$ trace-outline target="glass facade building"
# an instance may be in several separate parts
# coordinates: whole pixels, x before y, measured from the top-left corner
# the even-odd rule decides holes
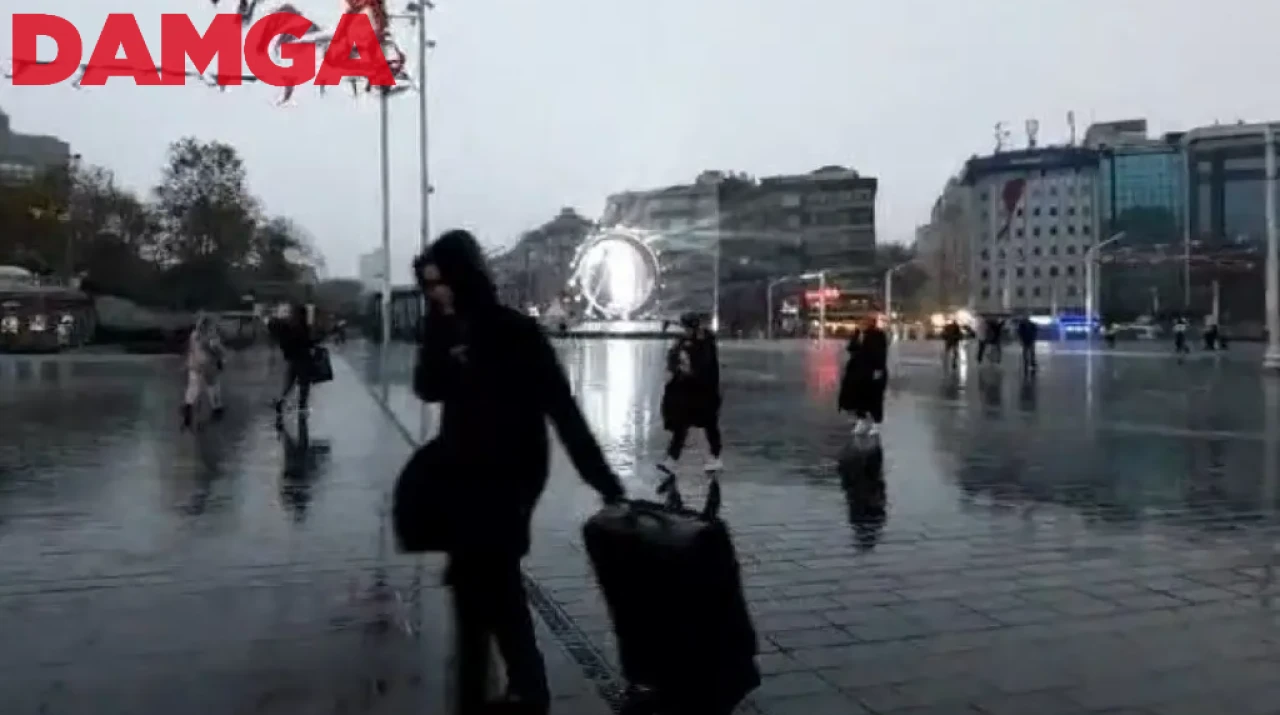
[[[1100,199],[1105,227],[1114,226],[1117,219],[1133,209],[1154,209],[1167,211],[1174,220],[1174,227],[1181,227],[1185,219],[1186,203],[1186,161],[1179,147],[1155,148],[1124,148],[1104,152],[1099,179]],[[1167,238],[1173,243],[1181,240],[1180,231]]]

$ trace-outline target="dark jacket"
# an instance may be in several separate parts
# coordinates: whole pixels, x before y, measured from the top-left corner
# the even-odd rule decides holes
[[[317,341],[309,325],[305,322],[291,318],[287,320],[279,320],[276,324],[274,334],[276,340],[286,360],[292,363],[304,363],[308,361]]]
[[[670,376],[663,393],[661,411],[665,428],[671,430],[692,427],[704,427],[716,423],[721,404],[720,381],[720,366],[715,338],[708,333],[695,338],[684,336],[678,339],[667,354],[667,365]]]
[[[1017,328],[1018,336],[1022,345],[1031,345],[1035,343],[1037,338],[1038,330],[1037,326],[1030,319],[1024,319],[1019,321]]]
[[[424,323],[414,381],[415,394],[424,401],[443,403],[439,441],[448,473],[440,475],[448,484],[443,496],[453,501],[456,516],[455,551],[523,556],[529,550],[531,517],[549,476],[549,443],[545,420],[550,417],[572,462],[583,479],[605,497],[620,497],[624,490],[605,459],[572,394],[570,386],[552,346],[534,320],[499,304],[479,247],[470,235],[447,234],[431,246],[425,259],[436,266],[455,295],[458,317],[429,313]]]
[[[850,356],[844,374],[838,399],[838,407],[843,410],[852,410],[857,402],[859,391],[870,390],[883,390],[886,382],[888,339],[884,331],[878,328],[864,328],[858,330],[849,342],[846,349]]]

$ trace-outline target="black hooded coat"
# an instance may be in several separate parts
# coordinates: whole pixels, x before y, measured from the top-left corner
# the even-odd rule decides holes
[[[436,441],[443,461],[436,483],[445,486],[433,496],[450,500],[451,551],[522,557],[529,550],[531,517],[549,476],[549,444],[545,420],[551,420],[581,478],[607,498],[622,497],[623,488],[607,463],[578,406],[552,345],[534,320],[500,304],[479,243],[466,231],[451,231],[432,244],[417,264],[432,263],[454,294],[455,316],[429,311],[424,322],[414,380],[415,394],[428,403],[442,403],[441,429]]]

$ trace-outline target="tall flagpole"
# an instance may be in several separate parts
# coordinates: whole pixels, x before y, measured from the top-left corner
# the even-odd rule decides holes
[[[426,22],[426,12],[434,6],[427,0],[419,0],[416,4],[416,21],[418,33],[418,90],[419,132],[420,190],[420,245],[424,250],[430,242],[430,198],[432,191],[429,168],[427,77],[427,51],[431,45],[427,37]]]

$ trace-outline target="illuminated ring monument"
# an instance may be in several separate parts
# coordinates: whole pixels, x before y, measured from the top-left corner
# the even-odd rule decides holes
[[[585,301],[596,317],[611,320],[629,320],[639,318],[657,302],[661,270],[657,254],[646,242],[643,234],[626,229],[614,228],[588,237],[577,251],[569,288]]]

